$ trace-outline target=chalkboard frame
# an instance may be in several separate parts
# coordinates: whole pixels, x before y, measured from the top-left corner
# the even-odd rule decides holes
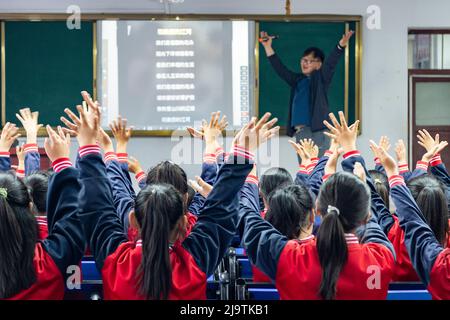
[[[96,22],[100,20],[173,20],[177,21],[184,20],[241,20],[254,21],[257,26],[259,21],[312,22],[346,22],[355,24],[355,84],[354,88],[355,92],[355,118],[361,121],[362,89],[361,91],[362,71],[362,21],[363,19],[361,15],[337,15],[319,14],[285,15],[239,15],[205,14],[172,14],[168,15],[164,14],[136,14],[109,13],[105,14],[83,14],[80,21],[90,21],[94,22],[94,42],[93,57],[94,61],[93,74],[93,96],[96,97],[97,73],[97,65]],[[68,14],[30,14],[0,13],[1,31],[1,114],[5,114],[5,46],[4,21],[56,21],[67,20],[72,15]],[[140,130],[134,132],[132,136],[149,137],[168,137],[177,131],[171,130],[158,130],[148,131]],[[258,116],[259,106],[258,78],[256,74],[253,88],[255,93],[255,97],[253,114]],[[258,65],[259,57],[259,44],[256,42],[255,58],[255,65]],[[46,131],[40,131],[39,136],[46,136]],[[281,130],[281,135],[285,134],[285,130]],[[347,86],[346,93],[350,89]],[[2,115],[2,122],[4,118]]]

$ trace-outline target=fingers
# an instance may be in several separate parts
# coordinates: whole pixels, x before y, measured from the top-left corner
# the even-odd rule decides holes
[[[16,113],[16,116],[19,121],[23,124],[25,121],[20,115]]]
[[[342,111],[339,111],[338,113],[340,120],[341,126],[344,128],[348,128],[347,122],[344,114]]]
[[[83,98],[83,99],[89,107],[89,108],[93,108],[95,111],[97,108],[97,106],[92,99],[90,95],[87,91],[82,91],[81,94]]]
[[[329,117],[333,125],[336,129],[341,129],[341,126],[337,120],[334,114],[333,113],[329,113]]]
[[[79,126],[81,123],[80,119],[69,109],[67,107],[64,111],[69,117],[73,122],[75,124]],[[82,107],[79,105],[76,106],[76,107],[78,111],[78,107]]]
[[[78,130],[78,126],[74,124],[68,120],[64,117],[60,117],[60,120],[70,129],[74,131],[77,131]]]
[[[77,136],[78,134],[78,132],[77,131],[66,128],[62,128],[62,129],[66,136],[69,135],[69,137],[72,136]]]
[[[332,132],[337,132],[339,131],[326,120],[323,121],[323,122],[328,129]]]
[[[278,120],[277,118],[274,118],[268,122],[264,124],[262,128],[265,130],[269,130]]]
[[[266,112],[257,123],[255,127],[256,130],[260,130],[263,126],[268,120],[271,116],[271,113],[267,112],[267,114]]]
[[[328,132],[323,132],[326,136],[332,139],[336,139],[337,137],[337,136]]]

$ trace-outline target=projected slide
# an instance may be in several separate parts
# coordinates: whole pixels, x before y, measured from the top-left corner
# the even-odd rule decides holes
[[[230,130],[248,122],[253,110],[254,64],[254,23],[244,21],[103,21],[98,23],[97,37],[98,49],[98,97],[103,109],[103,123],[104,127],[119,114],[127,119],[138,130],[171,130],[182,129],[196,124],[213,111],[219,110],[229,118]]]

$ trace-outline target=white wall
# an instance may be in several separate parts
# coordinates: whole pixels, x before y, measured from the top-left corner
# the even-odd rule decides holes
[[[367,147],[368,139],[377,139],[382,134],[388,135],[392,140],[407,139],[407,112],[408,108],[407,83],[407,28],[450,28],[450,0],[430,0],[426,1],[412,0],[342,0],[338,1],[316,0],[314,1],[292,1],[292,14],[339,14],[367,16],[367,8],[371,5],[378,5],[381,10],[381,30],[369,30],[364,26],[362,33],[363,42],[362,113],[362,134],[359,140],[359,146],[367,160],[373,158]],[[171,13],[220,14],[284,14],[284,1],[278,0],[253,1],[231,0],[223,1],[213,0],[186,0],[181,4],[175,4],[166,7],[157,0],[109,1],[36,1],[0,0],[0,12],[65,12],[66,5],[79,3],[84,12],[163,12],[168,9]],[[130,153],[139,158],[146,168],[161,160],[169,158],[175,142],[171,142],[169,138],[135,138],[130,145]],[[296,158],[287,142],[288,137],[281,137],[279,154],[280,165],[294,172],[296,168]],[[199,173],[200,165],[185,166],[190,177]]]

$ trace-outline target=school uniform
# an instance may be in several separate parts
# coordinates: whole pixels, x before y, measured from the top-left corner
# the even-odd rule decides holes
[[[25,158],[25,175],[27,176],[34,172],[39,171],[40,169],[40,155],[38,151],[38,147],[37,144],[25,144],[24,146]]]
[[[329,157],[333,153],[328,149],[321,158],[313,158],[311,164],[306,167],[300,165],[300,169],[297,173],[294,182],[297,185],[302,185],[308,188],[316,198],[318,194],[322,183],[322,178],[324,174],[324,170]]]
[[[27,289],[20,292],[8,299],[20,300],[27,299],[32,300],[63,299],[65,290],[65,279],[69,276],[67,268],[72,265],[76,265],[81,261],[85,246],[84,236],[80,222],[77,216],[78,206],[78,195],[80,190],[80,186],[78,180],[78,171],[72,167],[68,158],[62,158],[53,162],[53,167],[56,173],[50,177],[48,191],[50,195],[47,204],[48,209],[47,213],[48,221],[48,237],[44,240],[40,241],[36,243],[34,259],[33,262],[36,274],[36,282]]]
[[[206,299],[206,282],[207,276],[213,273],[226,251],[235,233],[238,207],[239,203],[238,193],[253,165],[250,159],[254,156],[236,147],[230,162],[223,165],[218,174],[217,181],[212,191],[199,214],[197,222],[188,237],[182,241],[168,248],[172,267],[172,286],[169,295],[169,299]],[[80,158],[80,181],[81,187],[79,209],[79,217],[83,224],[98,268],[102,274],[105,299],[144,299],[145,297],[139,294],[138,289],[136,275],[142,259],[142,247],[139,242],[134,243],[128,241],[123,229],[122,223],[115,211],[111,186],[107,176],[105,166],[101,159],[98,148],[87,146],[79,150],[90,149]],[[243,164],[238,165],[232,164],[233,160]]]
[[[389,178],[391,189],[391,196],[397,208],[400,227],[405,231],[405,243],[413,265],[421,281],[425,284],[433,299],[450,299],[450,248],[445,249],[440,245],[431,229],[427,223],[405,183],[401,176],[393,176]]]
[[[408,181],[417,177],[427,174],[428,168],[428,163],[425,162],[420,160],[421,161],[417,161],[415,170],[411,172],[407,163],[405,162],[399,162],[398,165],[399,173],[403,178],[404,176],[405,181]],[[386,174],[386,172],[379,159],[380,158],[375,158],[375,170],[381,173]]]
[[[251,262],[268,276],[275,284],[282,299],[321,299],[318,293],[322,276],[322,271],[317,252],[316,241],[303,243],[293,240],[289,240],[272,227],[267,221],[263,220],[255,209],[254,203],[257,196],[254,189],[244,187],[241,193],[240,229],[243,233],[243,243]],[[365,232],[360,236],[360,240],[353,234],[346,234],[348,253],[348,258],[338,278],[336,299],[382,299],[386,298],[394,264],[394,249],[377,223],[376,211],[365,226]],[[379,281],[376,287],[369,286],[371,272],[376,272]]]
[[[376,190],[368,172],[366,172],[367,180],[367,184],[371,192],[372,209],[378,212],[378,222],[381,228],[392,244],[395,250],[396,258],[394,270],[392,277],[392,281],[419,281],[418,276],[412,264],[407,250],[405,244],[404,231],[400,228],[398,219],[395,215],[390,213],[390,212]],[[345,171],[352,173],[356,162],[359,162],[364,165],[364,160],[358,152],[345,154],[342,162],[342,166]],[[416,174],[423,174],[417,171]]]

